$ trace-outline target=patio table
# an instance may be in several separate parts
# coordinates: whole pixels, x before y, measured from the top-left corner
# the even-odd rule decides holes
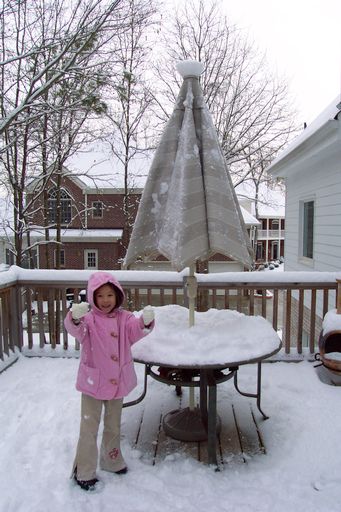
[[[188,408],[170,412],[164,417],[163,426],[166,434],[181,440],[194,440],[207,439],[208,463],[217,465],[216,446],[220,422],[217,412],[217,385],[232,379],[236,390],[242,395],[256,399],[257,406],[264,419],[268,418],[261,408],[261,381],[262,361],[278,352],[281,347],[281,341],[269,322],[262,317],[251,317],[232,311],[219,312],[215,310],[210,319],[209,312],[201,313],[196,328],[203,341],[207,335],[208,341],[205,354],[193,329],[182,325],[181,318],[176,318],[177,328],[171,329],[169,322],[169,313],[174,311],[170,305],[155,310],[160,310],[156,320],[157,328],[141,342],[136,344],[133,351],[134,361],[145,365],[145,380],[143,393],[140,398],[124,406],[132,405],[143,399],[147,390],[147,376],[169,385],[191,387],[200,388],[200,406],[192,413],[197,419],[190,418],[191,412]],[[240,367],[249,364],[257,364],[257,381],[255,393],[244,392],[238,386],[238,372]],[[157,371],[161,368],[170,370],[163,372]],[[186,344],[186,349],[182,351],[180,347]],[[224,333],[218,326],[225,326]]]

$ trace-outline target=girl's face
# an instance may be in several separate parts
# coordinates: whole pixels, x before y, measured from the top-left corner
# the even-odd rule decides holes
[[[115,292],[113,288],[110,284],[105,284],[95,290],[94,295],[94,301],[96,305],[102,312],[107,313],[111,312],[115,308],[116,304],[116,296]]]

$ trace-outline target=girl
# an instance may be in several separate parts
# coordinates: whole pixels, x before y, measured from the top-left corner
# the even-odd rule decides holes
[[[104,406],[104,427],[100,453],[100,468],[118,474],[126,473],[127,467],[120,450],[120,427],[123,398],[136,386],[137,382],[131,351],[131,345],[150,332],[154,325],[154,313],[151,307],[145,308],[139,318],[120,308],[124,300],[124,293],[120,284],[109,272],[96,272],[89,277],[87,295],[88,303],[74,304],[64,320],[66,330],[81,343],[81,354],[76,386],[77,390],[82,391],[80,433],[72,475],[78,485],[84,490],[93,490],[98,481],[96,474],[98,453],[97,438],[102,409]],[[91,310],[87,311],[90,303]]]

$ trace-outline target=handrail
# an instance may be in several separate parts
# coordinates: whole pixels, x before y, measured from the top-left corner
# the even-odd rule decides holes
[[[234,309],[249,315],[261,315],[269,320],[277,331],[281,334],[285,356],[299,356],[306,352],[313,354],[316,350],[323,317],[328,310],[336,307],[337,279],[341,279],[341,273],[331,272],[284,272],[272,271],[256,272],[232,272],[208,274],[196,274],[199,294],[204,294],[206,307]],[[80,300],[79,292],[85,288],[91,271],[81,270],[68,271],[60,270],[30,270],[12,267],[7,271],[0,273],[0,360],[16,348],[31,352],[38,348],[42,352],[59,347],[66,353],[79,349],[79,345],[70,338],[63,325],[63,320],[71,300]],[[137,311],[147,304],[158,306],[168,304],[187,305],[186,280],[189,272],[149,271],[113,271],[126,292],[126,307]]]

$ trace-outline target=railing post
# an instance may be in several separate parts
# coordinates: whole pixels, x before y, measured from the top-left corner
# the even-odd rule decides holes
[[[336,280],[338,285],[337,290],[337,314],[341,314],[341,280],[339,279]]]
[[[9,326],[10,330],[10,344],[13,351],[15,346],[17,346],[21,352],[23,345],[23,337],[22,314],[21,287],[19,285],[11,287],[10,296]]]

